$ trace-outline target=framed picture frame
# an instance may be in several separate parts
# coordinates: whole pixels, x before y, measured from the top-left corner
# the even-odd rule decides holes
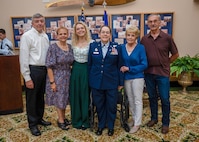
[[[139,28],[141,31],[140,26],[141,28],[141,14],[112,14],[111,17],[112,36],[112,41],[115,42],[119,43],[120,44],[124,44],[126,43],[125,34],[126,29],[131,26],[135,26]],[[139,37],[138,40],[140,40]]]
[[[20,39],[24,32],[25,33],[27,31],[31,29],[31,21],[32,23],[31,17],[11,17],[12,28],[13,32],[13,41],[15,49],[19,49],[20,41]]]
[[[174,13],[173,12],[170,12],[166,13],[157,13],[160,15],[161,19],[161,30],[166,33],[171,34],[169,35],[173,36],[173,17]],[[145,13],[144,16],[144,35],[148,34],[150,30],[147,24],[147,20],[149,15],[154,13]]]
[[[71,38],[73,31],[73,26],[75,22],[75,17],[73,16],[60,16],[58,17],[45,17],[45,29],[48,36],[51,44],[54,42],[56,42],[56,30],[57,28],[62,26],[67,28],[69,32],[69,35],[68,42],[71,43]],[[31,29],[32,22],[31,17],[11,17],[11,20],[13,32],[13,37],[14,45],[15,49],[19,49],[20,43],[20,39],[23,34],[24,33],[29,30]]]
[[[91,38],[96,41],[99,41],[100,39],[98,34],[99,34],[100,27],[103,25],[104,25],[104,19],[103,15],[86,15],[85,18],[85,22],[88,27],[90,30],[91,34]],[[78,16],[78,21],[81,21],[81,15]],[[108,21],[110,21],[109,18],[108,16]]]
[[[51,45],[52,43],[56,42],[56,31],[58,27],[66,27],[68,29],[69,33],[68,32],[69,36],[67,41],[70,43],[71,43],[71,39],[73,31],[73,26],[75,22],[75,17],[73,16],[61,16],[57,17],[45,17],[46,27],[45,25],[47,35],[48,35],[50,42]]]

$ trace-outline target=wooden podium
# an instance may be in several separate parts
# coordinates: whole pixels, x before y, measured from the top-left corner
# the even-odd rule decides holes
[[[22,92],[21,79],[19,61],[19,55],[12,55],[10,56],[0,56],[0,115],[3,114],[8,114],[21,112],[23,111]]]

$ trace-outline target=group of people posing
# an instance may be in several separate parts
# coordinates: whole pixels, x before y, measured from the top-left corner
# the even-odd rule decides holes
[[[118,90],[124,88],[128,97],[130,111],[132,116],[130,121],[129,119],[130,133],[134,133],[138,131],[142,122],[142,112],[143,108],[142,95],[145,82],[149,97],[151,113],[151,119],[146,125],[150,127],[154,126],[158,121],[158,101],[157,90],[161,100],[162,106],[162,133],[165,134],[169,132],[170,114],[169,87],[170,63],[178,57],[178,51],[172,37],[160,30],[160,26],[161,20],[159,14],[151,14],[148,18],[148,25],[151,31],[141,39],[141,43],[137,42],[140,32],[137,27],[130,27],[126,29],[126,39],[127,43],[122,45],[110,41],[111,37],[111,30],[109,26],[101,26],[99,33],[100,41],[96,42],[91,39],[90,32],[87,26],[82,22],[75,23],[72,38],[72,43],[68,45],[67,41],[69,33],[67,28],[61,27],[57,29],[57,42],[50,45],[48,37],[44,31],[45,19],[41,14],[37,13],[32,16],[32,29],[22,35],[20,43],[20,68],[25,82],[26,102],[26,106],[28,125],[32,134],[36,136],[42,135],[37,125],[42,125],[47,126],[52,124],[43,119],[44,109],[44,104],[55,106],[58,115],[57,126],[63,130],[68,130],[71,123],[73,128],[85,130],[89,127],[89,114],[90,96],[97,111],[98,123],[98,128],[95,135],[102,135],[104,129],[108,127],[108,135],[111,136],[114,134],[114,124],[116,119]],[[65,116],[66,107],[70,103],[71,111],[71,122]],[[44,100],[44,93],[46,95]]]

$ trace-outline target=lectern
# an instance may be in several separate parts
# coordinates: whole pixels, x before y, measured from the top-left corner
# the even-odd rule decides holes
[[[4,114],[8,114],[22,112],[23,110],[22,92],[21,79],[19,61],[19,55],[12,55],[10,56],[0,56],[0,115]]]

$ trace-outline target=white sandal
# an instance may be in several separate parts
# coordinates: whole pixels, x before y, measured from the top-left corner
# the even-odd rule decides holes
[[[139,129],[141,127],[137,126],[135,126],[131,128],[129,132],[129,133],[133,134],[131,133],[136,133]]]

